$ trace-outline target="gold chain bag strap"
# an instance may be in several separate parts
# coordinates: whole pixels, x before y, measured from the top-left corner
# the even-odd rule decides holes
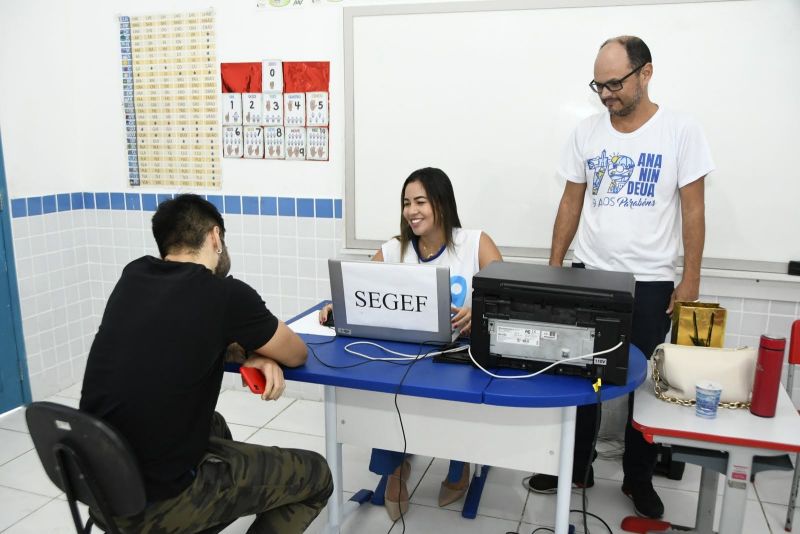
[[[688,346],[665,343],[656,347],[652,357],[652,379],[656,397],[666,402],[687,406],[695,406],[695,384],[701,380],[710,380],[723,385],[719,406],[725,408],[748,408],[750,404],[750,397],[757,355],[756,349],[745,347],[736,349]]]

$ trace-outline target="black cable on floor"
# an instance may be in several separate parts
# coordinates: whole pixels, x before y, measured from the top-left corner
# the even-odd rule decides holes
[[[590,449],[590,455],[586,470],[584,474],[582,493],[582,509],[572,509],[568,511],[571,513],[581,513],[583,519],[584,533],[589,534],[587,522],[587,516],[593,517],[600,521],[607,530],[609,534],[613,534],[613,530],[601,517],[586,510],[587,506],[586,488],[588,484],[589,475],[594,457],[594,450],[596,446],[598,438],[600,425],[600,415],[602,407],[600,388],[598,387],[596,392],[598,416],[595,420],[595,426],[592,445]],[[538,527],[530,533],[533,534],[542,531],[554,532],[553,528],[545,527]],[[532,477],[526,477],[522,479],[522,484],[529,494],[533,492],[526,481]],[[519,532],[513,531],[509,531],[505,534],[519,534]]]
[[[401,483],[402,481],[402,467],[406,460],[407,440],[401,414],[397,400],[401,388],[413,365],[422,360],[431,352],[442,347],[440,342],[426,341],[419,344],[417,357],[407,362],[400,362],[388,360],[367,360],[353,364],[337,366],[326,363],[317,355],[313,347],[332,343],[339,336],[335,336],[331,339],[321,342],[312,342],[306,343],[315,359],[322,365],[329,368],[338,369],[351,368],[374,362],[383,362],[407,367],[394,392],[394,403],[400,426],[403,439],[403,446],[401,466]],[[584,477],[584,485],[582,493],[583,510],[570,510],[570,513],[579,512],[583,514],[584,529],[585,533],[589,534],[587,523],[587,515],[596,518],[605,526],[609,533],[614,533],[604,520],[595,514],[586,511],[586,487],[590,470],[590,467],[586,471]],[[598,439],[600,418],[597,416],[588,466],[592,466],[593,454]],[[597,395],[598,415],[602,407],[600,391],[598,387]],[[545,527],[537,527],[531,534],[541,531],[555,532],[551,528]],[[401,510],[402,534],[405,534],[405,526],[404,515]],[[431,350],[423,353],[422,349],[426,346],[431,346]],[[519,534],[510,531],[505,534]]]
[[[613,531],[609,525],[599,516],[590,512],[583,510],[570,510],[570,513],[582,513],[586,515],[590,516],[600,521],[607,530],[609,534],[613,534]],[[585,532],[588,534],[588,531]]]
[[[593,439],[592,444],[589,450],[589,456],[587,466],[584,475],[582,493],[582,509],[584,530],[585,534],[590,534],[588,529],[587,520],[587,515],[591,515],[586,510],[587,505],[586,492],[590,472],[592,471],[592,463],[594,459],[594,453],[599,433],[602,405],[599,380],[595,388],[596,394],[597,410],[595,420],[595,428],[593,434]]]
[[[585,514],[594,518],[601,522],[602,524],[607,530],[609,534],[613,534],[613,531],[609,525],[599,516],[590,512],[585,512]],[[554,532],[554,529],[549,527],[536,527],[530,534],[535,534],[541,531]],[[583,513],[583,510],[576,509],[572,509],[568,512],[573,513]],[[519,534],[519,531],[508,531],[504,534]]]
[[[400,425],[403,441],[402,459],[400,465],[400,481],[402,486],[402,479],[403,465],[405,464],[407,451],[407,440],[401,414],[398,403],[398,396],[401,388],[413,365],[422,360],[431,352],[440,349],[441,343],[432,341],[423,341],[419,346],[417,357],[408,364],[406,369],[394,392],[394,404]],[[405,534],[405,526],[404,515],[401,508],[400,513],[400,518],[402,526],[401,534]],[[432,348],[423,354],[422,348],[429,345],[433,345]],[[400,500],[400,496],[398,493],[398,503]]]
[[[402,467],[406,460],[407,440],[403,422],[397,399],[401,388],[411,369],[415,364],[426,357],[432,352],[442,349],[442,342],[426,341],[419,343],[418,353],[415,359],[411,359],[407,362],[403,362],[388,360],[366,360],[347,365],[334,365],[324,362],[317,354],[314,347],[331,343],[336,340],[338,336],[332,338],[322,342],[312,342],[306,343],[314,358],[322,365],[328,368],[337,369],[343,369],[352,368],[371,363],[376,363],[381,362],[396,365],[405,366],[406,368],[394,392],[394,404],[400,425],[403,441],[402,461],[400,465],[401,473],[401,484],[402,482]],[[405,526],[404,515],[401,510],[400,518],[402,526],[402,533],[405,534]],[[424,353],[422,349],[426,346],[431,346],[430,350]]]

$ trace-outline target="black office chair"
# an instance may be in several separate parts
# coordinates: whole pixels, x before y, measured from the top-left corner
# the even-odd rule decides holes
[[[106,531],[115,534],[120,532],[113,518],[133,516],[141,512],[146,504],[144,484],[137,462],[129,445],[117,431],[99,419],[85,412],[65,406],[49,402],[34,402],[27,407],[26,418],[30,434],[42,464],[49,477],[66,495],[75,525],[78,534],[89,534],[94,522]],[[91,514],[84,526],[75,500],[90,506]]]

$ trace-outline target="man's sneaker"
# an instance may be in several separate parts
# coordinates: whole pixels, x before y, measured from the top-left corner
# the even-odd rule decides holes
[[[542,494],[553,494],[557,492],[558,481],[558,477],[556,476],[544,474],[533,474],[528,481],[528,486],[531,491]],[[585,487],[590,488],[594,486],[593,472],[590,472],[588,483]],[[572,487],[575,489],[580,489],[584,487],[582,480],[581,482],[573,482]]]
[[[636,513],[640,516],[655,519],[663,518],[664,506],[661,500],[655,491],[650,481],[635,481],[633,482],[623,482],[622,489],[623,493],[632,499]]]

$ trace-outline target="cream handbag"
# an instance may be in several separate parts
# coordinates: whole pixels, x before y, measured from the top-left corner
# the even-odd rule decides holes
[[[695,384],[701,380],[711,380],[722,385],[720,406],[728,408],[742,408],[749,407],[757,354],[756,349],[746,347],[734,349],[689,346],[664,343],[655,348],[652,358],[652,378],[656,397],[667,402],[690,406],[695,405]]]

